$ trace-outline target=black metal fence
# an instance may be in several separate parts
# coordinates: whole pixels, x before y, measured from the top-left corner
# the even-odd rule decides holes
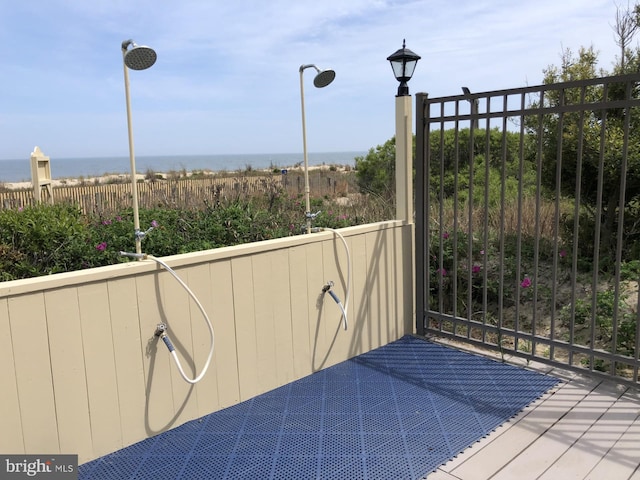
[[[638,280],[640,276],[640,74],[636,74],[481,93],[471,93],[431,99],[425,94],[416,94],[416,305],[418,334],[446,336],[531,359],[638,383],[640,344]]]

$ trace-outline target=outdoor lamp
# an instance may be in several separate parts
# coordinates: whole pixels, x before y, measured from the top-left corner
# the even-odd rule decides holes
[[[390,61],[395,77],[400,83],[398,90],[397,96],[409,96],[409,91],[407,82],[411,79],[418,61],[421,57],[410,50],[406,48],[405,40],[403,38],[403,47],[388,57],[387,60]]]
[[[144,235],[140,230],[138,201],[134,147],[131,117],[131,113],[128,69],[137,70],[144,70],[150,68],[155,62],[157,58],[156,52],[149,47],[136,45],[132,40],[124,40],[121,45],[123,57],[125,91],[128,131],[132,194],[132,201],[136,248],[136,253],[141,254],[141,241]]]
[[[305,185],[306,221],[306,232],[311,234],[311,219],[315,216],[310,211],[310,191],[308,169],[308,163],[305,114],[303,73],[306,68],[313,68],[317,72],[313,82],[316,88],[323,88],[330,84],[335,78],[335,71],[331,69],[321,70],[316,65],[310,64],[300,65],[299,69],[302,121],[303,148],[304,170]]]
[[[391,65],[395,77],[400,83],[398,88],[395,102],[396,106],[395,155],[396,219],[408,222],[413,222],[413,184],[412,180],[413,162],[412,150],[413,152],[412,116],[411,99],[407,83],[412,77],[418,61],[421,57],[407,48],[403,38],[403,47],[387,58]]]

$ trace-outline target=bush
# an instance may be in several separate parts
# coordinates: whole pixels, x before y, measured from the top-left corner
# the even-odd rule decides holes
[[[77,270],[129,261],[128,257],[121,257],[120,251],[135,251],[133,211],[129,208],[112,214],[83,215],[77,206],[40,204],[22,209],[0,211],[0,282]],[[198,209],[184,207],[139,209],[140,229],[147,233],[143,240],[143,251],[160,257],[295,235],[304,232],[305,218],[304,200],[301,195],[287,196],[282,191],[270,190],[264,194],[245,198],[237,198]],[[327,198],[313,198],[312,211],[322,211],[313,222],[313,226],[336,228],[377,221],[378,210],[365,207],[358,203],[344,205]]]
[[[375,149],[371,148],[365,157],[355,157],[356,178],[358,186],[362,192],[374,194],[390,201],[394,201],[395,189],[395,136],[382,145],[378,145]]]
[[[29,208],[3,211],[0,217],[0,249],[4,253],[3,258],[10,258],[12,262],[5,262],[2,266],[2,279],[8,279],[44,275],[91,267],[99,263],[94,257],[95,246],[92,241],[92,229],[77,207],[67,205],[51,206],[39,205]]]

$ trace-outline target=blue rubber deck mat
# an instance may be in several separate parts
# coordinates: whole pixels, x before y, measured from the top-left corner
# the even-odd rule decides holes
[[[464,352],[412,336],[406,337],[241,403],[190,422],[80,466],[79,479],[194,479],[263,480],[337,479],[359,480],[420,479],[504,423],[559,382],[556,378]]]

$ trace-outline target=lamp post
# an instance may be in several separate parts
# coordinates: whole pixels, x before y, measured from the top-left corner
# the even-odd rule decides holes
[[[397,96],[409,96],[409,91],[407,83],[412,77],[418,61],[421,57],[410,50],[406,48],[406,41],[403,39],[403,47],[392,54],[387,59],[391,64],[395,77],[400,83],[398,90]]]
[[[406,48],[405,40],[403,40],[403,46],[387,58],[391,65],[395,78],[400,82],[396,97],[396,219],[413,223],[413,190],[412,179],[413,175],[412,154],[413,147],[411,98],[407,83],[412,77],[418,61],[421,57]]]
[[[133,208],[136,253],[141,255],[141,241],[145,234],[140,231],[138,199],[134,147],[131,114],[128,69],[139,70],[144,70],[151,67],[155,62],[157,58],[156,52],[149,47],[136,45],[131,39],[122,42],[121,46],[123,57],[124,77],[128,133],[131,176],[132,202]]]
[[[306,233],[311,233],[311,221],[315,215],[310,212],[310,191],[308,171],[308,159],[307,150],[306,129],[303,73],[306,68],[314,68],[317,73],[314,79],[314,86],[318,88],[322,88],[330,84],[335,79],[335,71],[330,69],[320,70],[316,65],[310,64],[306,64],[299,67],[300,81],[301,109],[302,115],[303,154],[304,164],[305,194],[306,210],[305,214],[306,220]]]

